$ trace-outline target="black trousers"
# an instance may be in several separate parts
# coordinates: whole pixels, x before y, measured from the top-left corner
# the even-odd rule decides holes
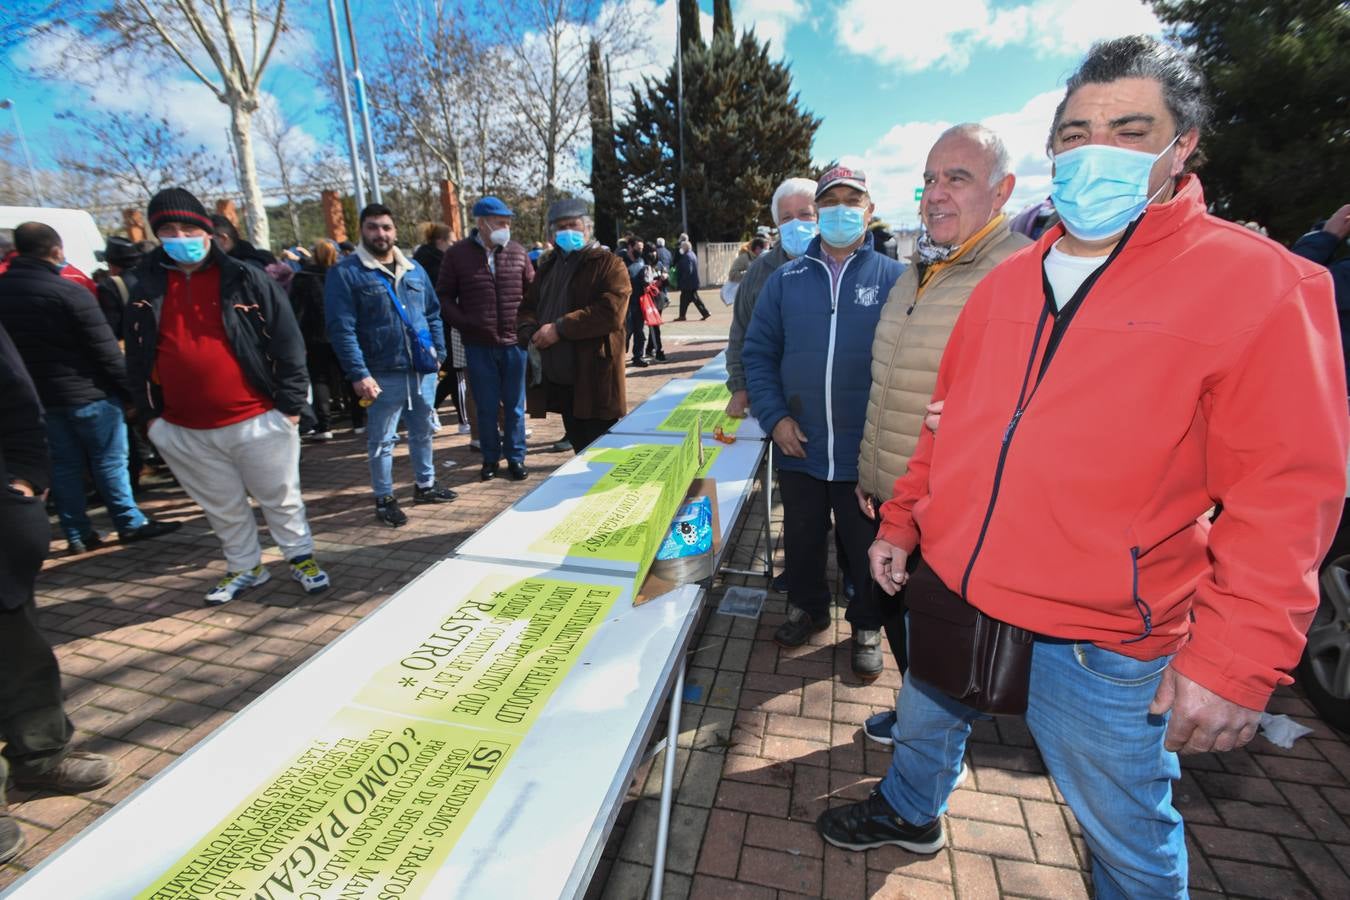
[[[691,304],[696,306],[702,316],[706,317],[710,315],[706,307],[698,295],[697,288],[681,288],[680,297],[679,318],[685,318],[688,308]]]
[[[74,729],[64,713],[60,672],[54,652],[38,628],[34,592],[35,581],[47,551],[50,527],[42,500],[21,498],[4,486],[0,491],[0,558],[0,738],[6,742],[3,759],[18,770],[37,773],[52,767],[63,757]],[[3,795],[3,776],[0,772],[0,795]]]
[[[572,387],[550,384],[550,396],[561,409],[561,415],[564,426],[566,439],[571,443],[574,454],[580,454],[586,447],[608,431],[619,420],[615,419],[594,419],[577,417],[574,413],[574,401]]]
[[[861,514],[854,491],[857,482],[829,482],[798,472],[779,469],[779,486],[784,512],[784,549],[788,564],[788,602],[818,619],[829,617],[831,593],[826,580],[827,554],[827,533],[832,513],[838,537],[846,551],[847,561],[856,589],[855,599],[849,604],[845,617],[855,630],[876,630],[882,627],[882,615],[875,591],[871,590],[867,553],[876,533],[876,524]]]

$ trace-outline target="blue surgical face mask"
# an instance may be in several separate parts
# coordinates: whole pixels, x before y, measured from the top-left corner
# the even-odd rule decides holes
[[[566,253],[574,252],[581,249],[585,246],[586,242],[583,232],[574,230],[561,230],[556,233],[554,243],[561,250]]]
[[[860,239],[863,235],[865,226],[865,208],[841,205],[818,208],[819,231],[823,241],[833,247],[840,248],[849,246]]]
[[[179,263],[191,265],[202,262],[208,254],[208,238],[202,237],[169,237],[161,238],[161,244],[170,258]]]
[[[786,252],[794,258],[804,255],[810,243],[820,232],[818,222],[795,219],[779,226],[780,240]]]
[[[1068,232],[1076,238],[1086,241],[1101,241],[1122,233],[1163,189],[1150,195],[1149,182],[1153,165],[1179,140],[1179,134],[1157,155],[1120,147],[1096,144],[1079,147],[1055,155],[1051,195],[1055,207]]]

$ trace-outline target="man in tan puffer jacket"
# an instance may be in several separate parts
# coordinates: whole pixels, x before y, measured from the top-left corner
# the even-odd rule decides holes
[[[909,266],[888,296],[873,340],[871,366],[872,379],[859,460],[858,501],[875,527],[878,507],[891,497],[894,481],[904,473],[927,416],[934,427],[941,408],[929,406],[946,342],[971,292],[983,277],[1011,253],[1029,243],[1027,237],[1011,232],[1002,208],[1012,192],[1015,181],[1004,144],[992,131],[978,124],[962,124],[943,132],[927,156],[920,213],[925,228]],[[883,597],[886,636],[902,673],[907,664],[902,603]],[[893,711],[869,719],[866,734],[889,745]]]

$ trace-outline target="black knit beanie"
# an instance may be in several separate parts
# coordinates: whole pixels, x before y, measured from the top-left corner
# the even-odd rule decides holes
[[[201,202],[190,192],[183,188],[167,188],[158,192],[150,201],[148,207],[148,218],[151,231],[156,233],[162,225],[173,222],[197,226],[208,232],[213,230],[212,220]]]

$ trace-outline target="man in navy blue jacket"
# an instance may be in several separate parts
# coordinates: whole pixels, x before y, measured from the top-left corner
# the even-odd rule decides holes
[[[1334,283],[1335,301],[1341,328],[1341,336],[1347,376],[1350,380],[1350,254],[1335,258],[1338,246],[1350,236],[1350,204],[1345,204],[1332,214],[1321,226],[1302,236],[1291,248],[1292,252],[1327,267],[1331,273]]]
[[[787,620],[774,635],[780,646],[796,647],[831,625],[830,592],[825,579],[828,522],[832,513],[860,591],[845,615],[853,628],[853,670],[862,680],[871,681],[881,673],[880,610],[874,599],[865,557],[872,536],[853,496],[870,382],[870,350],[882,305],[905,266],[873,250],[867,231],[873,210],[864,173],[838,165],[821,176],[816,192],[820,234],[803,255],[774,271],[761,291],[746,338],[742,356],[753,410],[763,428],[770,431],[780,454],[780,487],[784,510],[784,549],[790,561]]]

